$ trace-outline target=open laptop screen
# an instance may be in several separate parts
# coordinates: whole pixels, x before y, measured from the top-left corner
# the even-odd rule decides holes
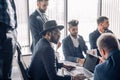
[[[96,65],[98,64],[100,60],[99,59],[99,58],[94,56],[90,54],[86,54],[86,58],[84,62],[83,67],[87,69],[88,70],[93,73]]]

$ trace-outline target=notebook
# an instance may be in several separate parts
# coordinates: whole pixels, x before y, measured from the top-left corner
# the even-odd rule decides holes
[[[95,66],[98,64],[99,64],[100,59],[99,58],[95,56],[90,54],[86,54],[86,58],[83,64],[83,67],[90,71],[90,72],[94,73]]]
[[[99,62],[99,58],[94,56],[90,54],[86,54],[86,56],[85,60],[83,64],[83,66],[76,66],[76,68],[74,70],[70,71],[65,70],[66,74],[73,76],[80,74],[81,76],[81,74],[85,76],[86,78],[84,79],[88,79],[93,80],[93,78],[94,74],[93,74],[95,67]]]

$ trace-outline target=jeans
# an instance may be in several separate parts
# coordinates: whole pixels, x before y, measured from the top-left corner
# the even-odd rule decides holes
[[[16,39],[15,30],[8,28],[11,27],[3,23],[0,23],[0,80],[11,80],[11,76],[10,78],[12,69],[12,64],[13,54],[15,53],[16,43]]]

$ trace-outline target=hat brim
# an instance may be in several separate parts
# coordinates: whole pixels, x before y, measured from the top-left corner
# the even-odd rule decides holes
[[[53,27],[46,30],[41,31],[40,34],[41,35],[45,34],[47,31],[57,28],[61,30],[65,27],[61,25],[57,25],[59,26],[53,26]]]

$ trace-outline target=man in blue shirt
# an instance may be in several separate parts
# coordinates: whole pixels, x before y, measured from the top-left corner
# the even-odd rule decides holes
[[[101,55],[104,60],[102,63],[97,65],[95,69],[94,76],[94,80],[120,80],[120,75],[119,77],[120,71],[120,47],[119,49],[120,44],[118,43],[118,39],[116,39],[116,37],[111,33],[105,33],[103,34],[98,38],[97,43],[98,48]]]

